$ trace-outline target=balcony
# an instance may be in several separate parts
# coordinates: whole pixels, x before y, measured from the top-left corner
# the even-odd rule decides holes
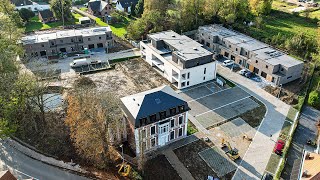
[[[164,63],[160,60],[157,58],[153,56],[151,60],[152,62],[152,66],[155,66],[163,72],[164,72]]]

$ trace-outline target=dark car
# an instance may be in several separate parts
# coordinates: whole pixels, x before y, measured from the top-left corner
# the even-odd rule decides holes
[[[282,151],[285,145],[285,142],[281,140],[278,140],[274,148],[274,153],[276,153],[278,155],[282,155]]]
[[[254,73],[250,72],[246,72],[248,73],[245,73],[245,77],[249,78],[253,77]]]

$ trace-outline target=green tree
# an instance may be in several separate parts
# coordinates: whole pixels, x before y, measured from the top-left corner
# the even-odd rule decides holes
[[[136,5],[134,10],[137,17],[141,17],[142,13],[143,15],[144,7],[144,0],[139,0],[137,4]]]
[[[15,6],[9,1],[11,0],[2,0],[0,4],[0,12],[5,15],[6,18],[7,16],[16,28],[22,28],[23,26],[22,20],[20,16],[18,11],[15,10]]]
[[[72,8],[72,0],[51,0],[50,3],[50,7],[53,12],[55,17],[59,19],[66,20],[68,20],[72,19],[71,6]]]
[[[256,15],[266,15],[270,14],[272,7],[273,0],[249,0],[250,8],[251,8],[251,12]]]
[[[23,8],[19,10],[19,14],[22,19],[27,22],[29,21],[29,19],[35,16],[35,13],[32,11],[28,9],[24,8]]]
[[[319,92],[317,90],[313,90],[315,91],[310,92],[308,100],[308,104],[312,106],[317,108],[318,107],[319,107],[320,103]]]
[[[318,45],[316,40],[307,36],[303,33],[301,33],[294,35],[291,39],[287,39],[285,45],[286,49],[288,50],[292,53],[301,57],[309,59],[309,57],[310,59],[312,54],[317,52]]]

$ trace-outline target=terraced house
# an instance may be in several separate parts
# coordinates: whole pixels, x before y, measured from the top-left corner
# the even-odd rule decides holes
[[[100,28],[91,28],[79,29],[67,30],[55,32],[40,34],[26,36],[22,37],[21,42],[25,50],[27,57],[45,57],[54,56],[60,53],[71,53],[80,52],[87,48],[87,49],[104,48],[113,47],[113,42],[112,31],[110,27],[102,27]]]
[[[248,69],[253,72],[259,75],[269,81],[277,85],[284,84],[300,78],[302,74],[303,67],[303,63],[288,55],[278,50],[273,48],[266,44],[256,40],[243,34],[230,30],[219,25],[213,24],[215,25],[211,25],[199,27],[197,37],[198,41],[211,51],[234,61],[241,66]]]
[[[209,51],[203,48],[201,44],[193,40],[186,36],[177,34],[173,31],[169,30],[170,31],[158,32],[160,33],[149,34],[147,40],[140,42],[140,47],[142,58],[164,77],[169,81],[178,89],[182,89],[205,82],[212,80],[216,78],[216,63],[213,59],[213,54]]]
[[[179,139],[183,138],[187,135],[188,113],[190,109],[186,101],[185,101],[172,89],[168,86],[164,86],[121,98],[122,105],[122,109],[126,117],[125,118],[128,125],[128,140],[130,144],[134,146],[136,150],[136,154],[140,154],[141,152],[149,152]]]

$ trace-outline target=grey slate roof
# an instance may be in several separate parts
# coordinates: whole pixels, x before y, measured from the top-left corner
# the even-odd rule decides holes
[[[39,11],[39,13],[43,19],[46,19],[54,17],[54,15],[52,11],[48,9],[41,11]]]
[[[143,92],[121,98],[122,103],[130,114],[134,118],[135,122],[133,122],[135,127],[140,127],[140,118],[147,118],[151,115],[156,114],[163,111],[166,111],[172,108],[178,108],[178,106],[184,105],[186,112],[189,108],[187,102],[178,94],[174,90],[168,86],[163,86]],[[157,120],[161,120],[158,117]],[[169,113],[166,114],[169,116]]]
[[[131,7],[131,4],[136,5],[138,2],[138,0],[118,0],[123,8],[126,8]]]
[[[93,1],[95,0],[88,2],[88,9],[89,7],[92,11],[96,11],[101,12],[108,4],[107,2],[99,0]]]

